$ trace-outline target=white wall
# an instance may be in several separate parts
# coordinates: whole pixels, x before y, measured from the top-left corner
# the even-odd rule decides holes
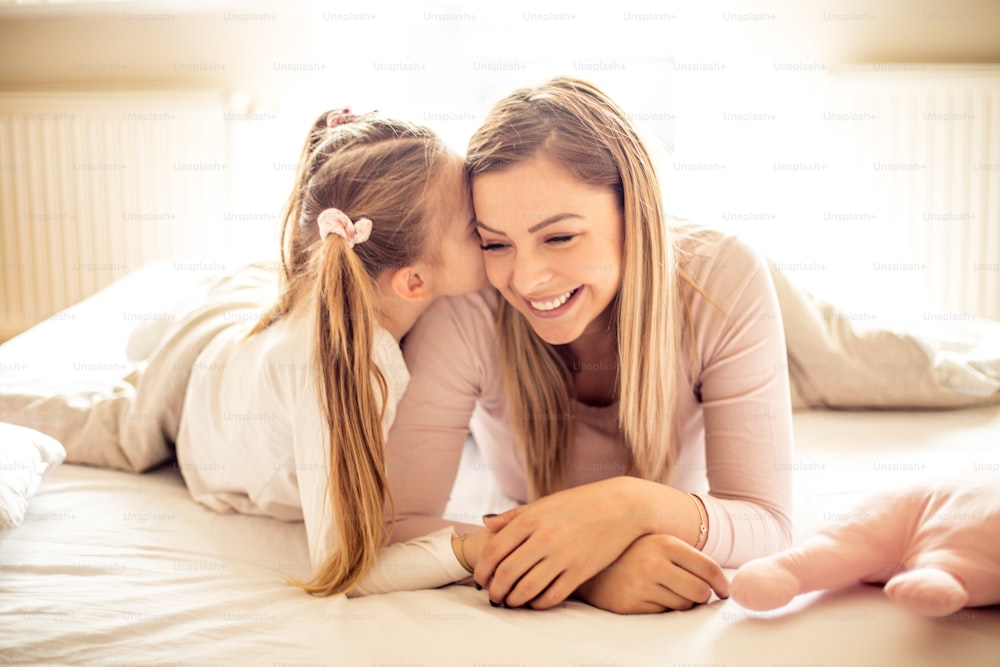
[[[856,252],[859,239],[795,223],[798,213],[837,192],[855,199],[844,206],[865,209],[866,184],[848,171],[839,171],[836,189],[823,174],[790,179],[781,174],[758,178],[753,165],[780,160],[838,164],[837,148],[811,130],[808,120],[823,112],[824,76],[842,66],[878,63],[1000,62],[1000,3],[983,0],[820,0],[733,1],[704,3],[606,3],[586,7],[572,2],[538,9],[506,3],[436,3],[388,4],[303,2],[122,2],[77,9],[63,5],[32,9],[0,9],[0,89],[212,89],[225,91],[237,116],[231,125],[232,187],[228,210],[274,220],[286,196],[305,128],[320,110],[344,104],[429,123],[459,150],[492,101],[516,86],[535,83],[559,72],[587,76],[603,86],[673,152],[666,164],[725,164],[728,171],[665,169],[673,211],[753,235],[767,251],[805,260],[823,254]],[[240,252],[273,249],[273,232],[264,224],[253,227]],[[814,281],[816,288],[872,292],[828,272]],[[773,212],[786,226],[744,224],[738,213]],[[739,120],[745,114],[772,114],[764,122]],[[875,238],[887,232],[876,225],[865,230]]]

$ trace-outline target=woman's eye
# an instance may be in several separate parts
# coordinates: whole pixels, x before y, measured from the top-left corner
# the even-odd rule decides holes
[[[497,251],[505,249],[508,245],[503,243],[489,242],[482,242],[480,245],[481,249],[488,252],[493,251]]]
[[[565,243],[573,239],[575,235],[564,235],[562,236],[556,236],[548,238],[545,242],[552,244],[558,244]]]

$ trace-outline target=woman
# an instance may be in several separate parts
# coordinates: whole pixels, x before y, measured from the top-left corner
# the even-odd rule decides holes
[[[618,612],[649,612],[687,608],[728,591],[720,565],[732,567],[790,545],[791,417],[781,318],[766,263],[737,239],[709,230],[668,226],[651,157],[624,112],[595,86],[579,80],[559,77],[538,88],[518,90],[497,104],[470,142],[467,159],[487,275],[493,288],[467,297],[441,300],[427,311],[404,343],[412,380],[388,440],[387,463],[396,512],[395,542],[426,534],[446,524],[441,519],[469,430],[505,494],[527,505],[486,521],[487,528],[452,539],[456,560],[468,566],[494,605],[551,607],[574,593],[595,605]]]

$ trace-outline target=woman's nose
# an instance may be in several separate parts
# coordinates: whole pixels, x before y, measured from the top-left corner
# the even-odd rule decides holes
[[[541,295],[548,285],[552,282],[553,272],[540,253],[530,252],[519,252],[514,263],[512,281],[512,285],[518,293],[526,296]]]

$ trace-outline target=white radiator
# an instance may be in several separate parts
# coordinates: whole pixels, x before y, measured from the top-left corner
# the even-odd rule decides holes
[[[221,94],[193,92],[103,93],[1,93],[0,102],[0,341],[47,318],[147,262],[160,259],[210,257],[206,249],[225,247],[228,235],[223,224],[228,207],[230,187],[228,116]]]
[[[932,297],[941,317],[962,320],[979,316],[1000,320],[1000,66],[962,66],[882,65],[845,71],[831,76],[829,116],[824,126],[830,129],[832,142],[849,152],[854,168],[869,178],[876,204],[889,221],[897,255],[886,255],[885,266],[872,265],[873,270],[910,271]]]

